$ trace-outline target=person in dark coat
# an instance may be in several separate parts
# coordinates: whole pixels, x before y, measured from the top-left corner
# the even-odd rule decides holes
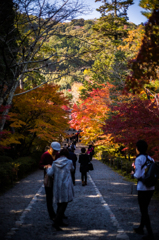
[[[72,160],[74,168],[75,169],[71,172],[73,184],[75,185],[75,178],[76,164],[77,158],[76,154],[75,154],[73,149],[72,148],[68,148],[69,152],[69,156],[68,159]]]
[[[92,158],[94,154],[94,149],[92,145],[89,145],[88,149],[86,153],[89,155],[90,161],[92,161]]]
[[[59,153],[58,152],[61,148],[60,143],[56,142],[52,142],[49,149],[45,152],[42,155],[39,164],[39,168],[42,170],[44,170],[44,178],[46,174],[46,170],[51,164],[52,166],[53,161],[54,161],[59,157]],[[53,178],[51,177],[49,177],[50,186],[45,186],[46,199],[47,207],[48,212],[51,220],[54,220],[56,214],[53,208]]]
[[[82,186],[88,185],[87,184],[87,176],[88,168],[88,164],[90,160],[89,156],[86,154],[86,148],[82,147],[84,148],[81,148],[81,154],[79,156],[80,170],[81,174]]]

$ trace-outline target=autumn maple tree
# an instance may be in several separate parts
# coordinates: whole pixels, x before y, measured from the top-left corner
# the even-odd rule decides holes
[[[159,110],[157,106],[157,103],[155,99],[150,99],[140,98],[136,96],[132,96],[128,96],[126,101],[119,102],[117,106],[112,106],[111,109],[112,114],[111,118],[106,120],[104,128],[103,128],[105,135],[110,134],[113,139],[114,143],[118,143],[123,145],[127,148],[129,152],[133,152],[135,155],[135,143],[140,139],[144,139],[148,143],[149,147],[149,151],[150,155],[153,155],[155,159],[159,159],[158,143],[159,145]]]
[[[13,104],[10,111],[9,116],[9,127],[14,128],[14,133],[9,137],[13,137],[14,149],[17,154],[21,154],[26,155],[34,150],[38,147],[38,149],[42,149],[52,141],[59,141],[61,136],[65,136],[65,131],[68,126],[68,116],[67,112],[63,106],[68,105],[68,100],[58,91],[59,87],[56,85],[51,85],[47,84],[33,91],[24,94],[22,98],[21,95],[17,96],[13,100]],[[3,145],[7,145],[7,139],[3,139]],[[21,92],[20,88],[17,92]]]
[[[103,136],[103,132],[102,127],[106,118],[107,118],[107,114],[109,110],[109,105],[111,101],[110,96],[109,90],[112,86],[108,83],[107,86],[103,84],[103,87],[100,89],[94,89],[84,101],[81,101],[81,103],[77,105],[75,104],[72,111],[72,119],[70,123],[72,128],[74,128],[78,130],[82,130],[82,140],[85,144],[89,144],[90,142],[95,141],[99,144],[102,144],[104,139],[109,137],[107,136]]]

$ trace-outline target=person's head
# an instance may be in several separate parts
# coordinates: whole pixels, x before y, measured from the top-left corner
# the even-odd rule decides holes
[[[65,143],[63,147],[65,150],[67,147],[67,145]]]
[[[82,147],[84,148],[81,148],[81,152],[84,153],[86,152],[86,148]]]
[[[68,158],[69,157],[69,153],[68,149],[61,149],[60,154],[60,156],[64,156]]]
[[[148,147],[148,143],[147,145],[146,141],[142,140],[139,140],[136,144],[136,153],[139,154],[146,154],[147,149]]]
[[[49,148],[51,154],[54,155],[59,151],[61,150],[61,146],[60,143],[56,142],[52,142],[50,146],[50,150]]]

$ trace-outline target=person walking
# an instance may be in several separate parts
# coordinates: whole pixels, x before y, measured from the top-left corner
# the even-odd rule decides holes
[[[74,152],[76,149],[76,141],[73,141],[71,145],[71,148]]]
[[[54,177],[53,188],[53,202],[57,204],[57,211],[53,226],[57,231],[63,230],[59,227],[63,226],[67,226],[66,225],[63,221],[63,219],[64,213],[67,207],[68,202],[72,201],[73,199],[74,193],[73,184],[72,180],[71,173],[74,169],[72,160],[68,159],[69,155],[69,153],[67,149],[62,149],[60,152],[60,157],[56,160],[54,161],[52,165],[47,168],[47,172],[48,176],[52,177],[53,176]]]
[[[48,177],[46,173],[46,169],[51,165],[52,165],[53,161],[55,161],[59,156],[58,150],[59,152],[61,148],[60,143],[56,142],[52,142],[49,149],[45,152],[42,155],[39,164],[39,168],[42,170],[44,170],[44,181],[46,197],[47,208],[49,215],[50,219],[53,220],[54,220],[56,214],[53,208],[53,179],[52,177]]]
[[[136,150],[137,156],[135,160],[135,174],[133,171],[132,173],[134,177],[138,179],[137,189],[138,193],[138,201],[140,209],[141,215],[141,219],[139,227],[133,229],[135,233],[143,235],[144,233],[144,225],[146,228],[148,233],[149,234],[142,237],[142,240],[153,240],[154,238],[149,216],[148,212],[148,208],[149,204],[154,192],[155,188],[154,186],[150,187],[146,187],[141,180],[142,176],[144,176],[145,171],[147,167],[146,165],[142,168],[146,161],[146,155],[151,161],[155,161],[149,156],[147,156],[146,152],[148,147],[147,143],[143,140],[139,140],[136,144]]]
[[[71,160],[72,160],[74,168],[75,169],[71,172],[73,184],[75,185],[75,179],[76,165],[77,158],[76,154],[75,154],[73,149],[72,148],[68,148],[69,153],[69,157],[67,157]]]
[[[86,153],[86,148],[82,147],[84,148],[81,148],[81,154],[79,156],[80,170],[81,174],[82,186],[88,185],[87,184],[87,179],[88,165],[89,161],[90,163],[90,159],[89,157]]]
[[[90,161],[92,161],[92,158],[94,154],[94,149],[92,145],[89,145],[88,149],[86,153],[89,155]]]

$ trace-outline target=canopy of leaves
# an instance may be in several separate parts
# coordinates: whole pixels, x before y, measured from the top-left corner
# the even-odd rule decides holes
[[[159,8],[158,10],[154,10],[154,11],[148,22],[145,26],[145,33],[140,50],[136,58],[130,61],[130,66],[132,69],[132,75],[127,77],[126,83],[127,89],[133,89],[134,92],[139,92],[143,88],[144,84],[147,84],[152,79],[154,80],[158,78],[159,55]]]
[[[113,139],[113,141],[117,143],[121,143],[128,147],[129,151],[135,150],[135,143],[140,139],[144,139],[148,143],[149,147],[149,154],[154,155],[155,159],[159,157],[158,145],[159,143],[159,109],[155,100],[156,99],[147,100],[141,99],[137,97],[132,97],[126,102],[118,103],[118,106],[114,107],[112,105],[111,110],[113,114],[111,118],[106,120],[105,125],[103,129],[105,134],[110,134]]]
[[[11,104],[15,91],[20,83],[21,88],[26,87],[28,81],[29,83],[29,87],[33,88],[35,86],[46,83],[45,78],[42,76],[48,73],[49,66],[51,65],[54,73],[59,72],[59,65],[76,56],[70,52],[67,56],[64,52],[58,55],[57,51],[52,47],[45,44],[50,40],[50,37],[59,34],[56,27],[59,23],[71,20],[76,17],[81,10],[85,11],[85,6],[82,2],[77,0],[57,1],[53,2],[42,0],[8,0],[3,5],[3,0],[0,6],[1,10],[0,23],[2,27],[0,34],[2,46],[5,50],[1,49],[0,64],[0,68],[3,68],[3,74],[1,75],[0,94],[0,105],[4,105],[6,106]],[[5,116],[0,123],[0,129],[3,130],[5,122]],[[6,110],[2,113],[2,117],[7,114],[8,110]],[[39,81],[33,81],[34,78]],[[24,82],[26,86],[23,86]]]
[[[139,5],[141,7],[145,9],[146,10],[140,12],[146,17],[149,18],[152,14],[153,10],[159,8],[159,4],[158,0],[140,0]]]
[[[127,19],[128,21],[127,13],[128,7],[133,4],[133,0],[129,0],[123,1],[124,0],[119,0],[113,1],[105,0],[101,2],[104,3],[104,4],[97,9],[102,15],[98,22],[93,28],[97,31],[113,40],[114,39],[115,41],[122,37],[126,34],[126,30],[124,29],[124,25],[127,25]],[[102,1],[100,0],[96,0],[96,2],[98,1]]]
[[[65,135],[65,131],[68,127],[68,113],[64,110],[63,106],[68,104],[67,100],[58,90],[58,86],[54,85],[46,85],[35,90],[27,93],[22,97],[17,95],[13,100],[13,105],[9,114],[10,118],[9,120],[10,126],[14,128],[16,132],[11,136],[19,140],[20,145],[14,146],[14,150],[20,155],[21,154],[26,155],[37,148],[43,150],[45,146],[49,144],[53,141],[60,141],[60,136]],[[22,90],[18,90],[19,93]]]
[[[95,141],[99,144],[99,142],[102,144],[104,140],[103,132],[102,127],[106,118],[107,118],[107,114],[109,110],[110,99],[109,94],[109,89],[111,86],[109,83],[107,86],[103,85],[101,89],[94,89],[87,98],[87,99],[81,102],[78,106],[74,105],[72,112],[72,119],[70,123],[72,128],[74,128],[78,130],[82,130],[81,136],[82,135],[83,136],[82,140],[85,144],[89,144],[90,142]],[[105,138],[109,138],[106,135]]]

